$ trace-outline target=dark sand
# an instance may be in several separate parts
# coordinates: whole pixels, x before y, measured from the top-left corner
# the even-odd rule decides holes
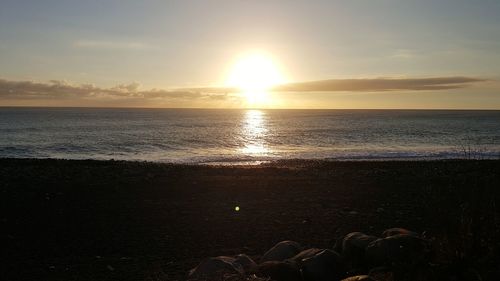
[[[149,163],[108,161],[24,160],[0,159],[1,222],[1,280],[179,280],[204,257],[242,253],[256,257],[277,242],[286,239],[295,240],[307,246],[330,247],[335,239],[351,231],[360,231],[376,235],[390,227],[405,227],[436,238],[436,262],[462,268],[469,266],[481,272],[486,281],[499,266],[500,248],[500,161],[366,162],[337,162],[291,161],[255,166],[225,167],[187,166]],[[234,206],[240,206],[240,212],[234,211]]]

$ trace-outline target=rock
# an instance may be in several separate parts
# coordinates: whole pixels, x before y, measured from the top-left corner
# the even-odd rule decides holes
[[[303,260],[301,268],[302,273],[302,277],[304,281],[324,281],[339,280],[345,276],[345,270],[340,255],[332,250],[326,249],[309,258]]]
[[[235,262],[235,258],[224,256],[217,257],[208,258],[202,261],[198,266],[189,271],[188,279],[201,279],[205,278],[210,279],[220,279],[225,274],[233,274],[242,275],[244,274],[244,270],[242,265]]]
[[[382,238],[384,238],[396,235],[402,234],[411,235],[416,237],[420,237],[421,236],[417,233],[403,228],[392,228],[385,230],[382,234]]]
[[[393,265],[415,265],[424,263],[428,260],[430,252],[429,243],[423,239],[412,235],[404,234],[399,234],[376,240],[370,243],[366,249],[366,258],[369,263],[374,266]]]
[[[257,276],[269,278],[275,281],[302,281],[301,277],[300,270],[295,264],[289,262],[277,261],[266,261],[257,266]]]
[[[354,232],[346,235],[342,241],[342,256],[350,268],[354,269],[361,268],[365,266],[365,251],[368,245],[379,238],[365,234],[360,232]]]
[[[239,254],[234,257],[234,263],[240,264],[243,268],[245,272],[248,272],[254,270],[257,266],[257,264],[248,256],[244,254]]]
[[[312,257],[318,253],[324,250],[325,249],[311,248],[302,251],[293,257],[287,260],[296,263],[300,266],[302,262],[302,260]]]
[[[261,259],[261,262],[272,261],[283,261],[287,259],[291,258],[298,254],[301,250],[301,247],[299,243],[292,241],[283,241],[278,243],[273,247],[265,253]]]
[[[349,277],[348,278],[341,280],[344,281],[377,281],[379,280],[372,279],[370,276],[366,275],[357,275],[359,276],[355,276]]]

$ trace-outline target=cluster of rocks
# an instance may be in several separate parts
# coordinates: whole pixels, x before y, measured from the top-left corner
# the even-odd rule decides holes
[[[206,259],[188,273],[188,280],[264,280],[287,281],[333,281],[337,280],[350,281],[368,281],[373,280],[380,281],[414,279],[406,278],[410,275],[415,276],[416,272],[428,264],[431,253],[430,243],[417,233],[401,228],[392,228],[383,232],[381,238],[358,232],[350,233],[338,241],[332,249],[304,248],[298,243],[293,241],[281,241],[264,254],[260,259],[258,264],[247,255],[241,254],[231,257],[225,256],[213,257]]]

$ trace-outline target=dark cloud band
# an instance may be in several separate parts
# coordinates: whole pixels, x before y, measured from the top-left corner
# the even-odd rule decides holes
[[[118,85],[111,88],[102,88],[87,84],[75,85],[62,81],[52,80],[47,83],[43,83],[28,81],[12,81],[0,79],[0,99],[17,99],[21,100],[32,99],[96,99],[100,98],[117,99],[180,99],[188,100],[199,99],[225,99],[229,94],[221,92],[210,92],[193,89],[165,90],[160,89],[144,90],[139,90],[139,84],[135,83]]]
[[[278,91],[291,92],[334,92],[338,91],[361,92],[393,91],[400,90],[410,90],[414,91],[425,90],[443,90],[463,88],[469,86],[473,83],[482,82],[487,80],[467,77],[437,77],[435,78],[406,78],[396,79],[388,78],[366,79],[336,79],[315,81],[287,84],[276,87],[272,90]]]
[[[172,90],[155,89],[147,90],[140,90],[140,85],[136,83],[118,85],[111,88],[103,88],[88,84],[74,85],[64,81],[52,80],[46,83],[27,81],[13,81],[0,79],[0,100],[28,100],[75,99],[135,99],[152,100],[156,99],[175,100],[226,100],[238,98],[233,94],[240,91],[234,88],[216,87],[184,88]],[[272,91],[287,92],[335,92],[339,91],[354,92],[372,92],[406,90],[416,91],[427,90],[444,90],[464,88],[475,83],[487,81],[483,79],[466,77],[437,77],[435,78],[404,78],[398,79],[388,78],[366,79],[336,79],[285,84],[273,88]]]

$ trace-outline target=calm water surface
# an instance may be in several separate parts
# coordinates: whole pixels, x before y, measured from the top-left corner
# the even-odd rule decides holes
[[[298,158],[307,159],[413,159],[417,158],[436,159],[464,157],[463,148],[471,149],[474,157],[489,158],[500,158],[500,111],[429,111],[395,110],[216,110],[194,109],[104,109],[60,108],[0,108],[0,157],[32,158],[109,159],[140,160],[191,163],[236,163]]]

